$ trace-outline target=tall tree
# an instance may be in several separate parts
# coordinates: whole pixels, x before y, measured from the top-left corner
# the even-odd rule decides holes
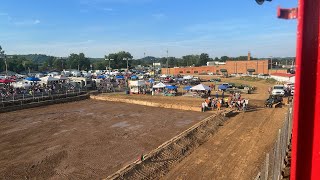
[[[229,58],[228,56],[222,56],[220,59],[220,61],[225,62],[230,59]]]
[[[127,58],[132,59],[133,56],[128,52],[124,51],[121,51],[117,53],[112,53],[107,56],[107,59],[112,59],[114,60],[110,62],[111,68],[115,69],[126,68],[127,66],[127,62],[123,59]],[[128,61],[128,64],[130,68],[131,66],[131,61]]]
[[[5,69],[5,61],[4,63],[5,52],[0,45],[0,71],[6,70]]]
[[[206,53],[202,53],[200,56],[199,65],[201,66],[206,65],[209,60],[210,62],[210,58],[208,54]]]

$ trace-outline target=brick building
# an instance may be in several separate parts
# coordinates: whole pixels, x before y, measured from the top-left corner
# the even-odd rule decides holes
[[[182,74],[186,75],[190,74],[191,75],[208,74],[210,73],[219,74],[227,73],[228,74],[236,74],[240,73],[245,74],[267,74],[269,73],[268,68],[268,66],[269,60],[250,60],[250,55],[248,59],[249,60],[237,61],[226,61],[225,65],[204,66],[198,67],[190,67],[168,68],[162,68],[162,74],[169,74],[173,75]]]

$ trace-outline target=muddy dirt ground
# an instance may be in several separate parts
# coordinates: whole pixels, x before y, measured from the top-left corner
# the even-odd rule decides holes
[[[175,179],[196,179],[241,180],[253,179],[257,174],[265,157],[265,153],[269,152],[274,143],[277,136],[278,130],[283,124],[287,108],[285,105],[281,108],[271,109],[263,107],[263,102],[268,96],[267,88],[272,85],[262,82],[247,82],[234,78],[223,79],[223,82],[244,83],[256,86],[257,90],[254,94],[244,95],[250,99],[248,104],[254,103],[254,107],[248,112],[238,114],[230,119],[219,129],[217,133],[206,142],[198,148],[190,155],[184,159],[176,166],[164,177],[162,179],[168,180]]]
[[[97,179],[105,177],[113,173],[128,163],[138,159],[141,154],[148,152],[210,115],[211,114],[148,107],[128,104],[88,100],[83,101],[49,106],[0,114],[0,150],[1,154],[0,159],[0,177],[7,179],[49,179]]]

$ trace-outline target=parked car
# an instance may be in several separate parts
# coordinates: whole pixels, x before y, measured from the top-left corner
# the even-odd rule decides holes
[[[265,102],[265,106],[268,107],[272,108],[274,104],[282,103],[283,101],[283,99],[281,95],[270,95],[269,97]]]
[[[285,94],[285,89],[284,85],[275,85],[273,88],[272,92],[270,93],[273,95],[279,95],[284,96]]]
[[[209,80],[211,82],[221,82],[221,79],[219,78],[214,78]]]
[[[291,88],[291,94],[293,97],[294,93],[294,89],[295,89],[293,85]]]

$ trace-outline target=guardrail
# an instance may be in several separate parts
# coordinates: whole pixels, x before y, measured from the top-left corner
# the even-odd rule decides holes
[[[288,109],[288,113],[286,114],[285,121],[283,126],[278,132],[278,136],[276,141],[272,149],[267,153],[266,152],[266,157],[264,161],[260,171],[256,177],[253,179],[258,180],[277,180],[281,179],[282,173],[282,171],[285,167],[285,159],[287,155],[287,151],[290,144],[292,131],[293,111],[293,107],[291,102]]]

